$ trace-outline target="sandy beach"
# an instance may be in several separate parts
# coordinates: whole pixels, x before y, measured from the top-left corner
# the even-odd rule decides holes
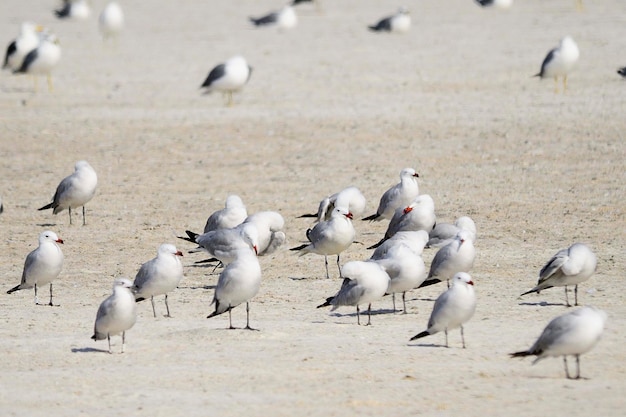
[[[253,27],[246,19],[281,7],[282,1],[241,0],[122,2],[127,28],[117,42],[103,44],[97,29],[97,15],[106,2],[93,0],[93,15],[86,21],[59,21],[51,12],[60,2],[6,0],[0,15],[0,38],[8,44],[26,19],[48,27],[60,37],[64,57],[53,73],[54,91],[49,93],[43,77],[35,94],[31,77],[0,73],[0,192],[5,210],[0,216],[0,259],[3,290],[0,296],[0,411],[3,416],[213,415],[316,416],[480,415],[621,416],[626,405],[625,242],[626,82],[615,71],[626,64],[624,48],[625,1],[587,1],[579,12],[573,0],[518,0],[510,10],[485,10],[469,0],[402,2],[411,12],[413,26],[407,35],[373,34],[366,26],[394,12],[401,4],[371,0],[322,1],[320,10],[311,5],[298,6],[299,26],[289,31]],[[331,256],[331,279],[324,278],[324,257],[312,254],[300,257],[287,249],[304,243],[311,220],[296,217],[315,210],[321,198],[354,184],[367,197],[369,215],[405,166],[418,170],[420,193],[432,195],[439,222],[450,222],[462,215],[472,216],[478,228],[477,257],[471,273],[478,299],[477,313],[465,327],[466,350],[457,330],[449,332],[450,348],[443,347],[443,333],[409,343],[409,338],[425,329],[435,298],[445,289],[444,283],[408,293],[408,315],[393,314],[390,296],[373,304],[372,326],[357,326],[354,308],[315,309],[342,284]],[[264,276],[259,293],[251,302],[251,324],[261,331],[227,330],[228,315],[207,319],[220,268],[195,264],[204,254],[187,252],[195,246],[176,238],[186,230],[201,231],[209,214],[221,208],[228,194],[239,194],[250,212],[277,210],[285,219],[286,244],[274,254],[259,258]],[[579,286],[579,303],[604,309],[609,317],[601,342],[581,359],[583,380],[565,380],[562,359],[550,358],[531,366],[531,359],[510,359],[508,354],[529,347],[551,319],[566,312],[562,287],[519,298],[536,283],[539,270],[553,254],[575,242],[586,242],[599,258],[596,275]],[[113,337],[113,356],[107,353],[107,343],[91,341],[96,310],[118,276],[133,279],[141,263],[153,258],[160,243],[173,242],[184,254],[184,280],[168,297],[172,318],[166,318],[162,295],[156,298],[157,319],[148,302],[139,303],[137,324],[126,333],[126,353],[118,354],[122,339]],[[64,240],[65,266],[54,286],[56,307],[34,306],[32,289],[6,294],[20,280],[25,256],[36,247],[38,234],[51,229]],[[99,173],[98,192],[87,206],[85,227],[78,209],[71,226],[66,212],[36,211],[49,202],[59,182],[83,158]],[[250,82],[228,108],[221,94],[202,95],[198,88],[212,67],[239,53],[254,67]],[[547,52],[566,34],[576,39],[582,55],[564,93],[555,94],[553,80],[533,78]],[[388,223],[354,220],[357,242],[341,255],[341,262],[369,259],[367,247],[382,238]],[[233,310],[234,325],[245,325],[245,306]],[[436,250],[428,248],[422,256],[428,268]]]

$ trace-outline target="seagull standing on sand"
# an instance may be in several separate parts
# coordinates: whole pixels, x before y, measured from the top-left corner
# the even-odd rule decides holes
[[[578,284],[583,282],[590,278],[595,272],[597,264],[597,260],[596,256],[589,247],[581,243],[575,243],[568,248],[560,250],[546,263],[540,271],[538,283],[534,288],[520,295],[521,296],[535,292],[539,293],[541,291],[548,288],[564,286],[565,290],[566,305],[570,308],[567,291],[567,286],[571,285],[575,285],[575,305],[578,305]]]
[[[298,23],[298,19],[294,8],[289,4],[278,11],[270,13],[258,18],[250,17],[249,20],[256,26],[275,26],[282,30],[293,29]]]
[[[248,223],[243,223],[236,227],[229,229],[220,229],[212,231],[200,235],[186,230],[187,237],[178,237],[184,240],[197,243],[201,249],[206,250],[210,255],[226,265],[235,260],[239,250],[248,248],[258,254],[258,248],[259,234],[258,229],[254,224]]]
[[[63,244],[63,240],[58,237],[53,231],[44,231],[39,236],[39,246],[27,255],[22,274],[21,283],[6,292],[9,294],[22,289],[27,289],[34,288],[35,298],[35,304],[39,304],[37,296],[38,288],[50,283],[50,299],[48,305],[53,307],[52,281],[56,279],[60,273],[63,266],[64,256],[58,244]]]
[[[462,216],[457,219],[454,224],[446,223],[437,223],[433,229],[429,233],[429,238],[426,247],[442,247],[450,243],[461,230],[465,230],[469,232],[472,243],[476,243],[476,226],[473,220],[467,216]]]
[[[46,205],[37,210],[53,209],[53,214],[56,214],[68,208],[69,214],[70,224],[72,224],[72,208],[82,207],[83,217],[83,225],[86,225],[85,216],[85,204],[89,202],[95,194],[97,183],[97,175],[95,171],[87,161],[82,160],[75,163],[75,172],[63,179],[58,186],[54,195],[52,203]]]
[[[361,220],[374,220],[379,221],[385,219],[391,219],[398,208],[408,206],[419,194],[419,189],[417,179],[419,176],[413,168],[404,168],[400,173],[400,182],[387,190],[382,196],[376,213]]]
[[[121,353],[124,353],[125,347],[125,331],[131,329],[135,323],[137,315],[135,297],[131,290],[132,284],[129,279],[119,278],[114,281],[113,289],[113,293],[100,304],[97,314],[94,326],[94,334],[91,338],[97,341],[107,339],[109,347],[109,353],[112,353],[110,337],[121,333],[122,339]]]
[[[460,328],[463,348],[466,348],[464,337],[463,324],[469,321],[474,314],[476,306],[476,299],[474,289],[474,284],[470,275],[464,272],[458,272],[452,280],[452,286],[438,297],[434,305],[426,330],[412,337],[411,341],[443,331],[445,332],[445,346],[449,348],[448,341],[448,331],[453,329]]]
[[[214,230],[234,228],[245,221],[248,215],[246,207],[240,197],[236,195],[229,195],[226,200],[224,208],[213,213],[209,216],[205,225],[203,233],[206,233]]]
[[[339,265],[340,259],[340,253],[347,249],[353,242],[355,235],[355,231],[351,221],[353,217],[351,213],[344,207],[337,207],[333,212],[330,220],[317,223],[313,228],[307,230],[306,235],[310,243],[289,249],[295,251],[300,251],[300,256],[304,255],[308,253],[313,253],[324,256],[325,260],[326,274],[326,278],[329,278],[327,255],[337,255],[337,265],[341,276],[342,269]]]
[[[567,88],[567,77],[575,65],[579,58],[579,49],[576,43],[570,36],[565,36],[560,42],[559,46],[550,51],[545,58],[541,66],[540,72],[534,75],[534,76],[542,78],[552,77],[555,81],[555,91],[558,92],[558,77],[563,77],[563,92],[565,92]]]
[[[8,68],[15,71],[20,69],[26,55],[37,47],[40,41],[39,34],[43,29],[42,27],[31,22],[25,22],[21,24],[19,35],[9,44],[7,48],[2,69]]]
[[[371,31],[380,32],[405,33],[409,31],[411,26],[411,19],[410,14],[408,9],[401,7],[396,14],[382,19],[375,25],[367,26]]]
[[[116,38],[122,31],[124,27],[124,14],[120,5],[116,2],[112,1],[107,4],[100,14],[98,20],[99,30],[102,35],[104,40]]]
[[[420,288],[438,283],[444,280],[450,280],[457,272],[468,272],[473,266],[475,258],[475,250],[469,232],[462,230],[457,235],[453,241],[445,246],[439,249],[432,261],[427,279],[420,285]]]
[[[584,307],[564,314],[555,318],[547,325],[538,339],[528,350],[512,353],[510,357],[523,357],[533,355],[538,357],[533,361],[533,365],[544,358],[563,356],[566,378],[571,379],[580,379],[580,355],[590,351],[598,342],[603,332],[607,316],[604,311],[591,307]],[[575,377],[571,377],[569,371],[567,363],[567,355],[572,355],[576,357],[577,372]]]
[[[234,261],[227,265],[222,272],[219,277],[212,304],[215,304],[215,310],[206,318],[210,318],[221,314],[225,312],[229,312],[229,329],[233,329],[231,310],[244,302],[246,303],[246,325],[245,329],[252,330],[256,330],[250,327],[250,314],[249,301],[259,292],[261,281],[261,268],[256,253],[247,247],[238,251]]]
[[[135,294],[135,301],[142,301],[149,297],[151,301],[154,316],[156,319],[156,314],[154,300],[154,296],[164,294],[167,313],[166,317],[171,317],[168,302],[168,293],[174,290],[179,284],[183,277],[183,267],[180,258],[184,255],[174,245],[165,243],[159,247],[155,258],[143,264],[140,268],[135,278],[133,285],[133,291]]]
[[[385,271],[378,263],[371,261],[352,261],[347,263],[341,268],[344,279],[341,287],[338,293],[331,297],[327,298],[326,302],[318,306],[317,308],[332,306],[331,312],[335,310],[340,306],[356,306],[357,318],[357,324],[360,325],[360,310],[359,305],[364,304],[368,304],[368,321],[366,325],[371,325],[371,303],[380,300],[385,294],[388,288],[390,279],[388,274]]]
[[[233,101],[233,93],[241,90],[246,85],[250,78],[252,71],[252,67],[248,65],[244,57],[238,55],[231,58],[224,63],[218,65],[212,69],[203,83],[200,88],[205,88],[204,94],[208,94],[214,91],[220,91],[228,97],[227,105],[232,107]]]
[[[329,220],[333,211],[337,207],[346,207],[352,213],[354,217],[360,217],[365,212],[366,200],[360,190],[356,187],[350,186],[321,200],[318,208],[318,212],[314,214],[305,214],[298,217],[302,218],[315,217],[317,222]]]
[[[51,33],[43,33],[36,48],[30,51],[24,58],[20,67],[13,72],[18,73],[25,73],[35,75],[44,75],[47,77],[48,89],[51,93],[54,90],[51,73],[61,59],[61,49],[57,36]],[[37,78],[35,78],[35,91],[38,90]]]

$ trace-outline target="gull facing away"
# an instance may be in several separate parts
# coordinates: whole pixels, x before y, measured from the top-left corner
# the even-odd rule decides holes
[[[257,18],[251,17],[248,19],[256,26],[275,26],[281,30],[291,29],[297,26],[298,22],[297,14],[292,6],[288,4],[279,10]]]
[[[6,292],[10,294],[18,290],[34,288],[35,298],[35,304],[39,305],[37,296],[38,288],[50,283],[50,299],[48,305],[53,307],[53,302],[52,281],[56,279],[60,273],[63,266],[64,256],[58,244],[63,244],[63,240],[58,237],[57,234],[51,231],[45,231],[39,234],[39,246],[27,255],[24,266],[20,284]]]
[[[557,317],[550,321],[534,344],[528,350],[512,353],[511,357],[537,356],[532,365],[544,358],[563,356],[565,372],[568,379],[580,379],[580,355],[590,351],[598,342],[603,332],[607,316],[604,311],[591,307],[583,307]],[[576,356],[577,373],[575,377],[571,377],[569,371],[567,363],[567,355]]]
[[[597,264],[597,260],[596,256],[589,247],[581,243],[575,243],[568,248],[558,251],[542,268],[539,273],[539,278],[537,286],[521,295],[521,296],[536,292],[538,293],[543,290],[548,288],[564,286],[565,290],[566,305],[570,308],[567,291],[567,286],[571,285],[575,285],[575,305],[578,306],[578,284],[583,282],[590,278],[595,272]]]
[[[452,242],[439,249],[432,261],[427,279],[420,285],[420,288],[438,283],[443,281],[452,279],[455,274],[459,272],[468,272],[473,266],[475,258],[475,249],[472,242],[470,233],[462,229]]]
[[[8,45],[5,56],[2,69],[7,69],[8,68],[14,71],[18,70],[22,65],[24,59],[28,53],[35,49],[38,45],[40,40],[39,35],[42,31],[43,27],[31,22],[25,22],[21,24],[18,36]]]
[[[261,282],[261,268],[256,253],[247,247],[238,251],[234,261],[227,265],[222,272],[219,277],[211,305],[215,304],[215,310],[206,318],[210,318],[221,314],[225,312],[229,312],[229,329],[235,329],[232,324],[232,315],[231,310],[244,302],[246,303],[246,325],[245,329],[252,330],[256,330],[250,327],[250,312],[249,301],[258,293]]]
[[[408,206],[419,194],[419,189],[417,179],[419,176],[413,168],[404,168],[400,173],[400,182],[387,190],[381,197],[376,213],[362,219],[363,220],[374,220],[379,221],[385,219],[391,219],[398,208]]]
[[[357,324],[360,325],[360,310],[359,305],[368,304],[368,321],[366,325],[371,325],[371,303],[380,300],[385,294],[389,285],[390,277],[378,263],[371,261],[352,261],[345,264],[341,269],[341,274],[344,278],[342,285],[337,294],[331,297],[327,298],[326,302],[316,307],[319,308],[332,306],[331,312],[335,310],[340,306],[356,306],[357,318]]]
[[[540,72],[534,75],[534,76],[542,78],[552,77],[555,81],[555,92],[558,92],[558,78],[563,76],[563,92],[565,92],[567,88],[567,77],[575,65],[579,58],[579,49],[576,43],[570,36],[565,36],[560,42],[559,46],[551,50],[547,55],[542,63]]]
[[[460,328],[463,348],[466,348],[464,337],[463,325],[471,319],[474,314],[476,306],[476,299],[474,289],[474,284],[470,275],[464,272],[458,272],[452,280],[452,286],[439,296],[435,302],[426,330],[412,337],[411,341],[444,331],[445,335],[445,346],[449,348],[448,341],[448,331],[453,329]]]
[[[337,255],[337,265],[341,276],[342,269],[339,265],[340,261],[340,253],[347,249],[353,242],[355,235],[355,231],[351,221],[353,217],[351,212],[342,206],[334,209],[330,220],[317,223],[313,228],[307,230],[306,235],[310,243],[307,243],[297,247],[291,248],[292,251],[300,251],[300,256],[310,253],[314,253],[319,255],[323,255],[325,259],[326,278],[329,279],[328,264],[328,255]]]
[[[403,7],[401,7],[396,14],[382,19],[375,25],[367,26],[371,31],[380,32],[402,33],[406,33],[410,30],[411,24],[411,19],[409,10]]]
[[[91,14],[91,10],[87,0],[63,0],[63,7],[60,9],[54,11],[55,16],[60,19],[83,20],[89,18]]]
[[[166,317],[171,317],[168,302],[168,293],[174,290],[179,284],[183,277],[183,267],[180,258],[184,255],[173,244],[164,243],[159,246],[156,257],[142,265],[136,275],[132,288],[135,295],[135,301],[139,302],[144,300],[149,297],[151,301],[154,316],[156,319],[156,314],[154,300],[154,296],[164,294],[167,313]]]
[[[13,72],[16,73],[27,73],[35,76],[44,74],[47,78],[49,93],[54,90],[51,73],[61,59],[61,49],[58,37],[51,33],[42,33],[38,45],[25,56],[20,67]],[[37,78],[35,78],[35,91],[38,90]]]
[[[125,347],[125,331],[129,330],[135,324],[137,316],[135,297],[131,290],[133,284],[130,280],[123,278],[119,278],[114,281],[113,289],[113,293],[101,303],[98,309],[94,326],[94,333],[91,338],[96,341],[107,339],[109,348],[109,353],[112,353],[111,346],[111,337],[121,333],[122,339],[121,353],[124,353]]]
[[[98,24],[99,30],[105,41],[109,39],[114,39],[121,33],[124,28],[124,14],[122,8],[117,2],[111,1],[104,8],[101,12],[98,19]]]
[[[63,179],[58,186],[54,195],[52,203],[46,205],[37,210],[53,209],[53,214],[56,214],[68,208],[69,214],[70,224],[72,224],[72,208],[82,207],[83,215],[83,225],[86,225],[85,216],[85,204],[89,202],[95,194],[97,183],[97,175],[95,171],[87,161],[82,160],[75,163],[75,171],[69,176]]]
[[[228,97],[227,106],[233,106],[233,93],[241,90],[246,85],[250,78],[252,71],[252,67],[248,65],[245,59],[242,56],[238,55],[229,59],[224,63],[217,65],[211,70],[203,83],[200,87],[205,89],[204,94],[208,94],[214,91],[219,91]]]
[[[317,222],[319,222],[330,219],[333,210],[337,207],[347,207],[354,217],[360,217],[365,212],[366,200],[360,190],[356,187],[350,186],[321,200],[318,209],[317,213],[311,214],[304,214],[298,217],[303,218],[315,217]]]
[[[234,228],[245,221],[248,215],[246,207],[240,197],[236,195],[229,195],[225,202],[225,206],[223,209],[216,211],[209,216],[205,225],[203,233],[206,233],[213,230]]]
[[[476,243],[476,226],[473,220],[467,216],[462,216],[457,219],[454,224],[446,223],[437,223],[433,229],[429,233],[429,238],[426,247],[443,247],[453,240],[460,230],[465,230],[469,232],[472,243]]]

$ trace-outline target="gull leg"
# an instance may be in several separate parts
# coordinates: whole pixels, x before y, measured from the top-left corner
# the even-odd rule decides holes
[[[367,326],[371,325],[371,302],[368,306],[368,319]]]
[[[35,282],[34,286],[35,300],[35,304],[38,305],[39,303],[38,304],[37,289],[37,285]]]
[[[568,368],[567,363],[567,359],[565,354],[563,357],[564,365],[566,376],[567,379],[571,379]]]
[[[405,301],[406,292],[404,292],[402,293],[403,309],[403,314],[407,314],[406,305],[406,299]]]
[[[70,226],[72,223],[71,208],[70,206],[68,209],[69,214]]]
[[[250,311],[249,302],[246,302],[246,325],[245,329],[250,330],[259,330],[257,329],[251,328],[249,323]]]
[[[235,329],[232,324],[232,307],[231,309],[229,305],[228,313],[229,311],[229,329]]]
[[[124,353],[125,347],[125,331],[123,331],[122,334],[122,343],[121,352],[119,353]]]
[[[87,225],[86,224],[85,211],[85,206],[82,207],[83,217],[83,226]]]
[[[151,302],[153,310],[153,314],[154,318],[156,318],[156,314],[154,300],[153,296],[151,296]]]
[[[464,350],[466,347],[465,341],[464,338],[464,330],[462,325],[461,324],[460,328],[462,340],[462,346]]]
[[[342,278],[342,276],[340,264],[340,256],[338,253],[337,258],[337,265],[339,273],[339,277]]]
[[[577,298],[578,294],[578,286],[576,283],[574,291],[575,295],[575,306],[578,306],[578,302]]]
[[[325,263],[326,274],[326,278],[329,279],[328,262],[328,260],[326,255],[324,255]]]
[[[50,284],[50,295],[49,306],[53,306],[53,301],[52,303],[53,296],[52,285],[52,281]]]
[[[360,311],[358,304],[356,307],[357,315],[357,324],[360,325],[360,313],[359,315]]]
[[[171,317],[168,304],[168,296],[169,295],[165,294],[165,302],[167,313],[168,314],[164,317],[172,318]]]
[[[567,286],[565,286],[565,293],[566,305],[567,307],[571,307],[571,303],[570,305],[568,298]]]
[[[108,342],[109,350],[108,349],[109,354],[112,354],[111,343],[110,339],[110,335],[107,334],[107,338]]]
[[[445,335],[445,345],[447,349],[449,347],[448,340],[448,334],[447,327],[444,331]]]
[[[396,312],[396,306],[395,297],[395,293],[392,293],[393,309],[394,315]]]
[[[577,370],[577,374],[575,379],[579,379],[581,378],[580,373],[580,355],[575,355],[576,359]]]

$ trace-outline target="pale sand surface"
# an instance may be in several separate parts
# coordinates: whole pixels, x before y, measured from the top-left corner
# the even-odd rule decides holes
[[[376,0],[323,1],[321,15],[311,5],[300,8],[300,25],[290,33],[252,29],[245,18],[277,8],[282,1],[244,0],[123,2],[128,28],[116,46],[102,46],[93,17],[87,22],[59,22],[50,13],[58,2],[5,0],[0,15],[0,38],[8,43],[26,18],[51,27],[61,38],[64,58],[54,74],[55,92],[49,93],[42,78],[36,95],[30,78],[0,75],[1,136],[0,191],[6,208],[0,220],[3,295],[0,299],[0,414],[7,416],[93,415],[337,415],[619,416],[626,406],[625,243],[625,82],[614,71],[625,64],[626,3],[621,0],[587,1],[583,12],[577,12],[573,0],[519,0],[510,11],[484,10],[465,0],[403,2],[412,10],[413,28],[407,36],[373,35],[364,28],[400,5]],[[410,293],[409,315],[391,314],[390,298],[374,304],[373,326],[357,326],[353,308],[340,308],[335,314],[315,307],[341,286],[331,257],[331,280],[323,279],[323,258],[312,254],[301,258],[286,249],[303,243],[309,222],[295,217],[315,209],[321,197],[353,184],[368,197],[368,212],[373,212],[383,191],[398,180],[398,172],[409,165],[418,169],[421,192],[433,196],[440,222],[469,214],[478,226],[477,259],[472,273],[478,297],[477,315],[465,326],[467,349],[461,349],[459,331],[450,332],[451,349],[442,348],[442,333],[409,345],[409,338],[425,328],[434,298],[445,288],[442,284]],[[194,264],[203,254],[186,254],[194,246],[175,238],[187,229],[200,230],[210,213],[222,207],[228,193],[239,193],[250,211],[277,210],[286,218],[287,247],[261,260],[264,283],[251,304],[252,324],[261,332],[227,331],[227,315],[207,320],[217,274]],[[598,255],[598,273],[580,287],[579,300],[606,310],[609,317],[603,340],[581,360],[584,380],[566,381],[561,359],[548,359],[532,367],[529,360],[512,360],[507,353],[529,347],[550,319],[566,311],[561,287],[519,299],[519,294],[535,285],[539,268],[556,252],[576,241],[587,242]],[[165,319],[162,297],[158,297],[156,320],[148,302],[140,304],[137,324],[127,334],[127,353],[107,355],[105,343],[90,340],[98,304],[109,294],[115,276],[132,277],[162,242],[171,242],[184,251],[185,279],[169,298],[173,318]],[[25,255],[36,246],[39,231],[51,229],[64,239],[65,267],[54,287],[59,308],[33,306],[33,291],[3,294],[19,282]],[[67,213],[39,212],[78,159],[87,159],[99,173],[99,191],[87,208],[87,226],[69,225]],[[204,96],[197,90],[210,68],[239,52],[255,67],[251,81],[232,108],[225,108],[219,94]],[[566,33],[578,41],[582,57],[565,94],[554,94],[552,81],[532,78],[548,50]],[[358,241],[343,254],[342,261],[365,259],[386,228],[386,222],[371,224],[356,220]],[[232,312],[236,326],[245,324],[245,308]],[[431,249],[423,255],[428,266],[435,253]],[[114,337],[114,351],[120,351],[120,337]],[[94,0],[98,12],[105,2]]]

